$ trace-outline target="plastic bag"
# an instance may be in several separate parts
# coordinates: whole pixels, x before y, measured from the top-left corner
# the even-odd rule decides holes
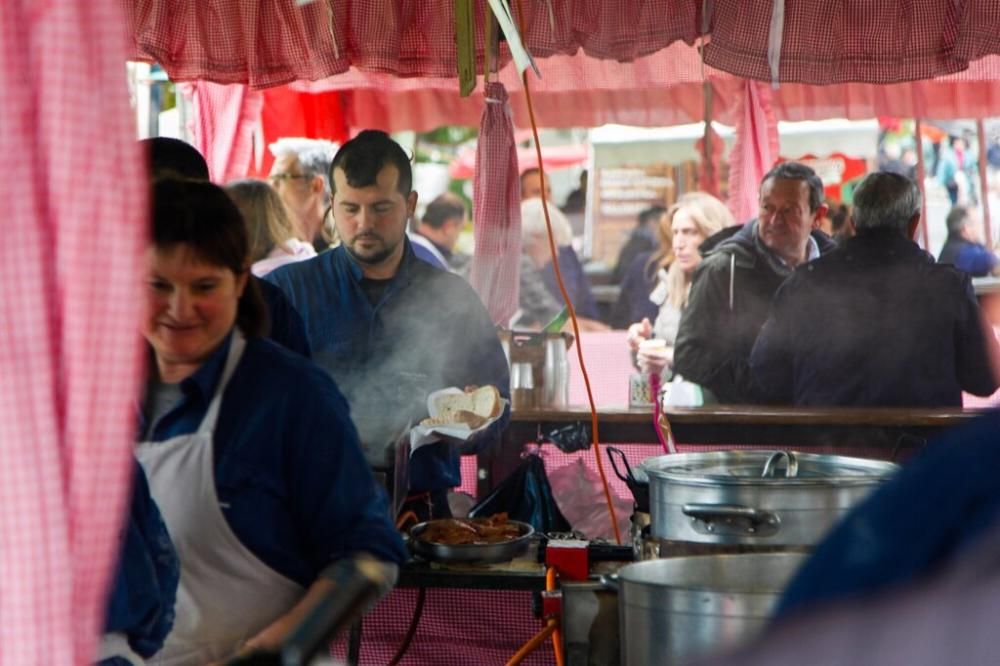
[[[614,534],[600,477],[598,473],[587,466],[581,457],[575,461],[552,472],[550,478],[555,499],[563,513],[572,525],[573,530],[581,533],[588,539],[600,538],[614,540]],[[633,511],[633,500],[617,496],[612,489],[611,497],[620,534],[628,535],[630,518]]]
[[[531,524],[538,532],[569,532],[570,524],[561,512],[554,498],[545,469],[544,463],[538,455],[528,454],[512,474],[502,481],[492,492],[469,511],[469,517],[487,517],[505,511],[511,519]]]

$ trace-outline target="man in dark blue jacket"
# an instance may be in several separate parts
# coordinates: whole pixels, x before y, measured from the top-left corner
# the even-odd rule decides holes
[[[409,161],[403,149],[383,132],[365,131],[339,149],[331,167],[332,211],[342,245],[313,259],[281,267],[266,278],[281,288],[304,319],[314,361],[327,370],[347,397],[369,464],[386,472],[392,467],[394,442],[411,425],[427,415],[427,394],[449,386],[493,385],[509,400],[509,372],[505,355],[487,311],[472,288],[459,277],[418,260],[404,232],[417,204]],[[497,441],[510,415],[506,409],[500,419],[461,450],[446,441],[419,447],[409,460],[409,486],[414,508],[426,508],[429,502],[433,516],[448,515],[446,490],[460,483],[459,454],[473,453]]]
[[[855,191],[853,216],[857,235],[829,254],[801,267],[777,290],[770,314],[751,353],[750,365],[758,396],[769,402],[813,406],[857,406],[960,407],[963,390],[985,397],[998,388],[990,362],[997,352],[994,336],[986,330],[968,277],[951,266],[938,264],[911,240],[920,219],[920,194],[914,182],[895,173],[874,173],[865,178]]]
[[[995,271],[998,261],[996,255],[980,242],[978,227],[974,225],[970,210],[963,206],[955,206],[949,212],[946,218],[948,237],[938,257],[938,262],[953,265],[973,277],[986,277]]]
[[[823,182],[810,167],[794,162],[785,162],[772,169],[762,180],[759,194],[760,211],[757,219],[738,227],[724,229],[703,242],[699,249],[704,257],[693,275],[688,305],[682,314],[674,354],[674,373],[711,391],[717,401],[728,403],[755,402],[748,364],[748,358],[776,290],[794,268],[833,249],[834,242],[818,229],[827,209],[823,197]]]

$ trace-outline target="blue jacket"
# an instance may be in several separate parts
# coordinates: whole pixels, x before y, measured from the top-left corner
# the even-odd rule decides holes
[[[180,572],[178,559],[159,511],[149,492],[148,484],[141,466],[135,462],[129,513],[122,535],[123,539],[106,612],[104,632],[124,632],[132,649],[142,657],[150,657],[158,651],[172,628],[175,615],[174,606]],[[113,658],[101,661],[103,666],[116,666],[127,662]]]
[[[986,397],[997,389],[986,346],[995,347],[993,338],[986,338],[969,278],[951,266],[938,264],[913,242],[894,232],[862,232],[835,250],[801,267],[781,286],[751,354],[750,365],[758,397],[769,402],[807,406],[847,406],[960,407],[963,390]]]
[[[303,318],[315,362],[331,374],[347,398],[370,465],[389,468],[393,461],[380,450],[425,416],[427,394],[448,386],[493,385],[509,400],[509,368],[494,327],[477,294],[460,277],[435,268],[415,257],[408,239],[401,265],[374,307],[362,289],[363,271],[341,246],[309,260],[284,266],[268,274],[267,279],[280,287]],[[435,490],[460,485],[459,451],[443,442],[420,447],[410,459],[409,477],[411,490]],[[462,453],[473,453],[497,441],[510,416],[508,408],[500,419]]]
[[[268,311],[270,322],[268,337],[283,347],[309,358],[311,354],[302,319],[298,312],[297,313],[279,288],[255,276],[250,277],[258,286]]]
[[[242,544],[269,567],[306,587],[333,561],[365,551],[387,562],[402,563],[407,554],[391,520],[384,491],[378,487],[362,455],[346,402],[333,381],[311,362],[263,338],[250,338],[223,396],[213,439],[216,489],[227,522]],[[185,398],[153,426],[152,442],[197,431],[220,378],[231,341],[231,336],[180,386]]]
[[[967,241],[959,236],[948,238],[941,251],[938,258],[939,263],[951,264],[973,277],[983,277],[989,275],[997,265],[997,257],[986,247],[977,243]]]
[[[1000,411],[991,411],[964,427],[949,431],[850,512],[819,545],[785,590],[775,615],[780,618],[818,604],[843,599],[869,596],[912,581],[944,564],[977,539],[1000,518]]]

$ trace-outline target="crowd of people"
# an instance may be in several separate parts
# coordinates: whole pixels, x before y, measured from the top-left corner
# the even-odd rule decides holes
[[[464,276],[470,259],[455,251],[469,214],[462,198],[446,192],[429,203],[419,217],[410,161],[403,148],[382,131],[364,131],[343,146],[300,140],[277,142],[270,178],[212,185],[204,159],[188,144],[167,138],[145,141],[154,182],[146,279],[149,311],[141,329],[151,359],[137,415],[136,482],[102,646],[102,664],[124,664],[156,654],[156,663],[180,666],[214,662],[248,650],[274,648],[335,584],[346,563],[363,563],[388,590],[406,556],[393,517],[407,513],[417,520],[450,516],[448,492],[461,483],[459,459],[497,443],[509,418],[509,408],[468,442],[432,441],[409,454],[401,476],[398,453],[413,425],[427,415],[427,394],[448,387],[494,386],[509,403],[509,368],[494,325]],[[914,181],[897,173],[872,173],[856,188],[850,213],[826,203],[820,178],[803,164],[788,161],[773,168],[760,182],[758,217],[738,226],[724,203],[702,191],[684,194],[669,206],[644,211],[618,262],[628,343],[640,372],[699,385],[706,400],[813,405],[960,406],[963,391],[985,396],[996,390],[999,351],[972,292],[969,274],[991,273],[997,261],[978,239],[970,210],[957,206],[948,217],[949,238],[938,263],[912,241],[922,208]],[[542,198],[552,194],[542,172],[528,169],[522,177],[520,310],[514,325],[539,328],[560,316],[564,304],[553,265]],[[547,209],[563,279],[584,331],[607,331],[565,215],[553,205]]]

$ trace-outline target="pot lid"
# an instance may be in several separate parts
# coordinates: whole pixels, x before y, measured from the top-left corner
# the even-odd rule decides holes
[[[769,450],[734,450],[713,452],[664,455],[643,460],[640,467],[651,477],[683,482],[722,484],[779,484],[803,485],[810,484],[833,485],[860,483],[869,483],[889,478],[899,467],[891,462],[852,457]]]

